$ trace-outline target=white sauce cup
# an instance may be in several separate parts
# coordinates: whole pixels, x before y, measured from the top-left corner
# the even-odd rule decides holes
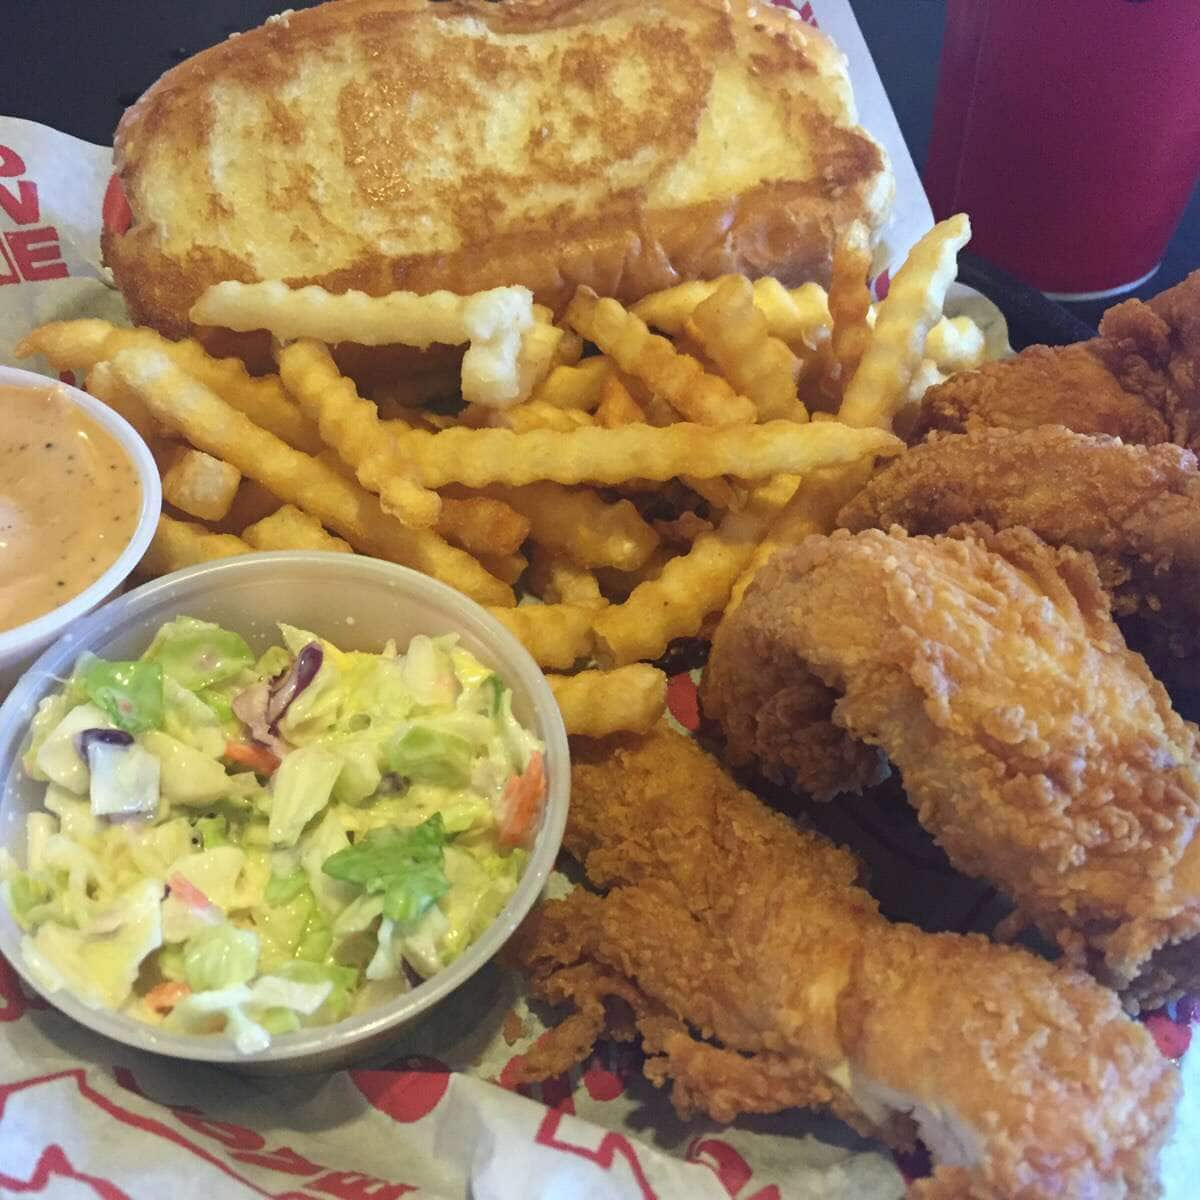
[[[88,418],[113,437],[132,464],[140,486],[141,498],[137,524],[133,536],[115,562],[88,587],[51,611],[12,629],[0,632],[0,698],[5,694],[27,666],[74,621],[88,613],[119,589],[146,551],[154,534],[161,508],[161,484],[156,464],[145,442],[125,420],[110,408],[85,392],[42,375],[0,365],[0,386],[23,387],[40,391],[55,386],[65,398],[85,413]],[[3,422],[3,414],[0,410],[0,428]]]

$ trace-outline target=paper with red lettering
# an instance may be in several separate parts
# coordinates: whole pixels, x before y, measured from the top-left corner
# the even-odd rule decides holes
[[[545,1012],[530,1012],[517,977],[492,965],[447,999],[428,1021],[408,1032],[384,1059],[347,1072],[308,1077],[245,1078],[222,1070],[154,1058],[94,1036],[22,989],[13,970],[0,957],[0,1196],[99,1197],[105,1200],[240,1200],[252,1197],[304,1200],[393,1200],[405,1196],[459,1200],[652,1200],[899,1200],[907,1174],[921,1169],[854,1135],[835,1120],[793,1111],[721,1126],[706,1120],[679,1121],[666,1098],[645,1080],[633,1047],[607,1045],[571,1075],[515,1091],[507,1082],[514,1062],[544,1028]],[[126,321],[124,306],[101,268],[99,237],[112,153],[38,125],[0,116],[0,362],[45,369],[45,363],[15,363],[11,352],[18,338],[43,321],[79,315]],[[894,828],[880,813],[849,805],[825,806],[841,826],[828,832],[865,852],[876,892],[896,914],[921,896],[926,919],[945,929],[989,929],[998,915],[989,892],[952,874],[911,822]],[[890,262],[899,261],[932,221],[928,204],[847,0],[796,1],[797,10],[829,31],[848,56],[861,121],[888,149],[896,175],[898,203],[885,235]],[[1166,1158],[1167,1200],[1188,1200],[1200,1175],[1200,1055],[1185,1058],[1186,1094],[1181,1121]],[[1162,1046],[1176,1058],[1185,1051],[1191,1029],[1174,1011],[1149,1021]],[[695,728],[694,681],[684,674],[671,681],[670,708],[682,726]],[[504,1035],[515,1012],[523,1032],[511,1045]]]

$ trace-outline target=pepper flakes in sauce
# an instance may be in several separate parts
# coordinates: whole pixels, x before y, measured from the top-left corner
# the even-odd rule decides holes
[[[43,388],[0,385],[0,632],[40,617],[79,594],[99,578],[118,558],[136,531],[142,491],[133,465],[116,440],[76,406],[55,384]]]

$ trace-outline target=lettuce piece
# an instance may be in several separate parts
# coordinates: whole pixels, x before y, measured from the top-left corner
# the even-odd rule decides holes
[[[228,818],[222,814],[199,818],[195,824],[195,830],[200,837],[203,849],[207,850],[231,844]]]
[[[341,759],[341,768],[333,790],[333,801],[343,804],[357,805],[371,797],[379,789],[382,779],[379,763],[379,747],[377,738],[359,736],[339,740],[328,744],[328,748]]]
[[[294,656],[283,647],[277,645],[269,648],[262,654],[252,668],[252,675],[261,680],[269,680],[286,672],[290,666]]]
[[[183,950],[183,966],[185,982],[196,992],[219,989],[251,981],[258,970],[259,940],[253,931],[239,929],[227,922],[204,930],[189,938]]]
[[[449,925],[440,943],[443,964],[450,962],[465,950],[491,923],[515,891],[523,858],[495,855],[476,857],[462,849],[453,846],[446,849],[445,870],[450,885],[439,905]]]
[[[253,915],[256,929],[260,938],[260,968],[265,972],[277,970],[281,963],[297,958],[322,963],[328,956],[333,940],[332,928],[306,881],[303,888],[284,904],[265,905],[255,909]]]
[[[0,860],[0,896],[22,930],[29,931],[37,922],[38,910],[50,902],[53,896],[53,888],[46,878],[21,871],[4,851],[0,851],[5,857]]]
[[[302,1025],[299,1015],[292,1009],[281,1007],[267,1009],[257,1014],[258,1024],[272,1037],[297,1031]]]
[[[327,859],[350,846],[350,842],[337,811],[328,811],[316,826],[307,833],[297,847],[301,866],[306,872],[310,887],[322,911],[331,917],[339,913],[358,896],[358,889],[350,884],[336,880],[323,871],[323,865]]]
[[[215,760],[223,754],[229,733],[215,709],[200,697],[184,688],[171,677],[163,677],[164,707],[164,733]]]
[[[353,935],[366,932],[381,915],[383,910],[383,897],[379,895],[370,895],[362,894],[338,914],[333,923],[333,931],[336,938],[346,938]]]
[[[160,769],[159,784],[162,794],[170,801],[187,806],[200,805],[207,806],[227,795],[230,789],[229,779],[223,764],[189,744],[161,731],[151,731],[142,736],[141,743],[159,762]]]
[[[388,741],[384,750],[385,762],[389,770],[410,779],[453,787],[462,787],[470,777],[474,751],[471,742],[455,733],[441,732],[422,726],[413,726]]]
[[[545,749],[539,739],[517,721],[512,711],[512,690],[506,690],[502,697],[498,720],[502,737],[516,772],[521,773],[525,770],[533,751]]]
[[[74,689],[69,687],[65,690],[43,698],[40,702],[30,728],[30,741],[22,757],[22,766],[27,776],[36,781],[44,782],[49,778],[37,763],[39,753],[44,743],[72,709],[78,705],[79,700],[73,693]]]
[[[359,982],[359,972],[353,968],[330,963],[317,963],[297,960],[283,964],[274,971],[273,975],[288,982],[310,985],[329,984],[330,990],[321,1005],[312,1015],[316,1022],[333,1022],[341,1019],[350,1012],[353,993]]]
[[[429,909],[412,930],[399,943],[400,954],[422,978],[429,978],[442,968],[446,962],[443,947],[447,934],[451,931],[451,923],[440,908],[436,906]]]
[[[418,706],[425,708],[448,708],[454,705],[460,689],[451,658],[444,647],[428,636],[419,634],[413,637],[402,660],[403,681]]]
[[[494,829],[496,822],[494,809],[488,801],[473,791],[443,788],[427,784],[414,784],[404,796],[406,824],[426,819],[435,813],[440,813],[447,835],[456,835],[474,829]]]
[[[247,855],[239,846],[224,845],[187,855],[172,865],[171,875],[179,874],[196,888],[214,905],[226,912],[241,906],[239,888],[240,877],[247,864]]]
[[[449,886],[443,865],[446,834],[441,816],[436,813],[420,825],[406,829],[392,827],[373,830],[355,843],[333,855],[323,863],[323,871],[334,878],[357,885],[369,895],[379,894],[384,898],[383,915],[400,926],[409,926],[433,905]]]
[[[176,817],[155,825],[122,825],[120,829],[125,841],[125,846],[134,864],[143,876],[165,879],[174,863],[193,851],[193,827],[185,817]]]
[[[40,985],[49,991],[67,988],[82,1002],[93,1007],[119,1008],[129,997],[143,960],[162,944],[160,912],[161,883],[146,879],[114,901],[87,929],[73,929],[54,923],[42,924],[34,935],[23,938],[22,946],[25,963]]]
[[[485,666],[470,652],[456,644],[448,648],[447,652],[457,678],[464,692],[481,687],[490,679],[499,680],[491,668]]]
[[[77,795],[86,795],[89,789],[89,772],[86,762],[78,751],[78,734],[89,728],[112,729],[117,727],[96,704],[85,703],[70,708],[51,730],[45,731],[34,759],[34,777],[40,781],[48,781]]]
[[[164,718],[163,670],[159,664],[150,662],[111,662],[92,656],[85,656],[76,667],[76,676],[84,693],[117,727],[134,734],[163,727]]]
[[[161,672],[189,691],[196,692],[231,679],[249,670],[254,665],[254,656],[243,638],[212,623],[184,616],[162,625],[142,658],[144,663],[158,664]]]
[[[269,830],[271,845],[292,846],[297,842],[306,824],[327,806],[342,766],[340,759],[320,746],[313,745],[296,749],[286,755],[271,781],[271,803]]]
[[[303,869],[298,868],[284,875],[272,874],[264,893],[264,902],[269,906],[275,907],[287,905],[308,888],[308,877]]]

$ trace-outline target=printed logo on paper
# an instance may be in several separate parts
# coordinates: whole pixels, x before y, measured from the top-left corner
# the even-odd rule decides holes
[[[62,255],[57,227],[43,223],[37,180],[31,177],[24,159],[14,148],[0,144],[0,245],[0,286],[64,278],[70,274]]]

